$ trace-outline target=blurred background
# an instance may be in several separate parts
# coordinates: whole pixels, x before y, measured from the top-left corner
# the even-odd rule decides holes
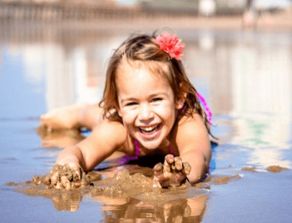
[[[45,86],[41,86],[46,96],[46,110],[78,102],[96,102],[100,96],[103,89],[104,75],[107,61],[112,52],[129,34],[137,32],[146,32],[150,33],[156,30],[165,30],[178,33],[187,45],[184,60],[189,70],[190,75],[202,78],[203,85],[208,88],[207,94],[211,94],[215,84],[220,93],[212,103],[215,110],[225,112],[238,103],[232,103],[232,98],[247,94],[247,89],[243,80],[235,80],[238,72],[244,72],[250,75],[265,73],[262,78],[267,78],[274,83],[274,79],[267,77],[266,70],[273,75],[274,66],[268,61],[273,56],[277,57],[272,63],[285,63],[277,65],[281,73],[291,72],[289,55],[291,60],[291,48],[290,41],[292,25],[292,0],[159,0],[87,0],[83,1],[73,0],[0,0],[0,68],[7,67],[6,62],[11,66],[18,65],[20,69],[15,72],[21,72],[32,86],[37,86],[44,81]],[[277,105],[273,106],[261,106],[256,99],[258,107],[269,110],[281,107]],[[290,83],[285,78],[281,78],[281,88]],[[237,94],[233,94],[234,89],[238,89],[239,82],[243,91]],[[261,72],[261,63],[272,67]],[[277,48],[275,44],[288,44],[286,48]],[[291,105],[286,105],[286,112],[291,111]],[[288,32],[287,35],[275,35],[275,33]],[[219,85],[212,79],[222,80]],[[270,98],[267,94],[262,97]]]

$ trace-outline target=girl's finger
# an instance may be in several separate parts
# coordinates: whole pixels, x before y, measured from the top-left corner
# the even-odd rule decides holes
[[[160,175],[163,173],[163,167],[162,163],[157,163],[153,168],[154,174],[155,176]]]
[[[167,154],[165,157],[165,162],[168,162],[166,163],[170,164],[174,163],[174,156],[171,154]]]
[[[185,174],[185,175],[189,175],[191,171],[191,165],[187,162],[183,162],[183,170]]]
[[[56,185],[59,180],[59,174],[56,170],[56,172],[53,172],[50,178],[51,180],[50,179],[51,185],[54,185],[52,186]]]
[[[174,160],[175,164],[175,168],[177,171],[181,171],[183,169],[183,165],[182,161],[180,157],[175,157]]]

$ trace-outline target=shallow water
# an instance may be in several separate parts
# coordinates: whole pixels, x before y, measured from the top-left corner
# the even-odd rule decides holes
[[[56,107],[67,105],[77,102],[94,102],[99,99],[103,88],[105,64],[112,51],[129,33],[139,30],[139,28],[115,30],[101,29],[85,29],[19,24],[1,24],[0,40],[0,127],[2,131],[0,138],[1,151],[0,156],[0,204],[1,222],[15,222],[21,220],[25,222],[114,222],[131,222],[135,220],[144,222],[170,222],[171,218],[175,222],[193,222],[202,220],[204,222],[291,222],[290,208],[292,204],[292,196],[289,190],[292,178],[292,117],[292,32],[282,32],[227,30],[202,30],[173,28],[186,43],[184,59],[189,76],[197,88],[206,98],[214,113],[213,133],[220,138],[220,145],[214,148],[211,166],[213,176],[221,177],[221,181],[210,184],[210,189],[201,194],[199,189],[191,188],[180,196],[177,192],[171,202],[154,204],[143,196],[117,200],[86,194],[82,199],[74,197],[71,201],[81,202],[75,212],[61,211],[55,206],[56,200],[42,196],[28,196],[14,190],[7,182],[24,182],[31,179],[33,175],[42,175],[47,173],[52,166],[59,150],[56,146],[46,147],[55,143],[70,143],[73,135],[57,138],[40,137],[36,131],[39,115]],[[266,168],[274,165],[288,169],[278,173],[268,172]],[[244,171],[243,167],[249,167],[257,171]],[[228,176],[226,182],[221,176]]]

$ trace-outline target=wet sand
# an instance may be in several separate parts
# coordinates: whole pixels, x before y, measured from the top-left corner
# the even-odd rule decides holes
[[[282,194],[278,189],[273,187],[269,179],[272,174],[278,174],[280,178],[279,183],[286,178],[280,176],[281,174],[291,176],[292,171],[286,168],[276,165],[269,166],[264,169],[258,168],[255,166],[245,166],[238,170],[231,167],[221,170],[214,171],[202,182],[195,185],[191,185],[187,182],[179,187],[173,188],[161,188],[153,187],[153,171],[151,165],[147,168],[144,160],[138,161],[134,161],[138,164],[126,164],[121,166],[119,156],[113,156],[112,160],[105,161],[102,167],[104,168],[94,170],[86,174],[81,172],[82,177],[74,180],[74,171],[66,167],[56,166],[47,174],[39,176],[33,176],[31,179],[24,182],[6,182],[5,188],[35,199],[36,197],[51,201],[52,205],[56,211],[74,212],[80,213],[82,203],[86,200],[93,204],[100,204],[104,215],[103,222],[131,221],[135,219],[141,219],[141,221],[153,222],[162,221],[171,222],[201,222],[208,218],[212,219],[214,214],[212,210],[209,206],[214,202],[225,209],[229,206],[221,202],[221,198],[216,202],[217,196],[213,193],[218,193],[222,196],[229,196],[229,187],[233,191],[233,185],[240,188],[236,195],[241,200],[231,200],[240,206],[247,196],[250,206],[253,202],[249,196],[257,196],[258,191],[254,189],[248,190],[240,185],[256,184],[257,186],[262,185],[275,193]],[[37,130],[41,139],[46,142],[49,138],[51,144],[42,143],[49,148],[53,146],[63,147],[63,141],[70,142],[81,139],[80,135],[73,131],[57,131],[45,134],[41,129]],[[51,186],[55,183],[48,182],[48,176],[52,176],[57,172],[64,172],[63,175],[72,175],[71,186],[68,180],[69,187],[63,187]],[[214,145],[213,151],[221,148],[220,146]],[[247,181],[246,178],[253,178],[254,182]],[[256,216],[246,216],[246,219],[252,219]],[[240,214],[241,212],[237,210],[231,214]],[[262,178],[266,178],[266,181],[262,182]],[[268,198],[273,194],[267,194]],[[266,214],[265,219],[270,215]],[[63,138],[67,140],[59,141]],[[286,202],[290,202],[289,198]]]
[[[43,182],[40,182],[41,176],[35,176],[29,181],[20,183],[8,182],[5,186],[32,198],[37,197],[49,199],[57,211],[75,212],[79,212],[80,207],[86,198],[102,205],[103,212],[105,215],[103,222],[132,221],[135,219],[140,219],[149,222],[155,222],[167,219],[167,222],[213,222],[218,210],[218,206],[221,207],[220,212],[227,213],[229,217],[233,215],[237,222],[251,222],[255,219],[259,220],[264,219],[265,222],[272,217],[270,212],[265,212],[263,216],[259,215],[266,207],[271,208],[271,205],[264,204],[254,206],[254,201],[259,202],[258,198],[260,195],[265,202],[271,201],[272,206],[276,206],[280,210],[282,222],[289,219],[284,216],[289,215],[288,210],[283,209],[283,205],[292,202],[289,198],[278,200],[278,196],[284,196],[280,189],[284,188],[286,192],[289,187],[287,177],[292,177],[292,171],[278,166],[272,166],[268,167],[266,172],[250,167],[245,167],[233,175],[211,175],[203,182],[193,186],[186,184],[176,188],[163,189],[153,188],[152,175],[152,169],[135,165],[126,165],[99,171],[93,171],[87,175],[93,176],[88,185],[74,189],[57,189],[49,187]],[[242,219],[237,218],[241,215],[240,206],[246,205],[245,210],[250,207],[254,207],[249,211],[257,213],[247,215]],[[219,214],[220,221],[216,218],[216,222],[229,222],[225,218],[224,214]],[[233,205],[224,202],[227,196],[232,200]],[[271,176],[271,173],[277,173],[279,176]],[[212,210],[212,204],[216,206]],[[278,185],[276,188],[274,184]]]
[[[152,169],[133,165],[122,166],[97,171],[103,178],[95,180],[93,185],[71,191],[50,189],[41,184],[35,184],[31,182],[35,174],[47,174],[53,164],[56,155],[59,149],[39,147],[39,138],[33,127],[37,124],[37,120],[28,119],[20,121],[2,121],[0,125],[6,129],[4,137],[10,138],[13,131],[13,136],[18,138],[15,142],[5,142],[6,148],[11,148],[3,153],[0,165],[2,169],[0,203],[3,222],[14,222],[20,219],[27,222],[54,222],[58,221],[65,222],[94,222],[98,221],[105,222],[132,221],[136,219],[149,222],[172,222],[275,222],[291,222],[290,210],[292,199],[290,195],[290,185],[292,177],[292,170],[276,165],[263,168],[255,166],[245,166],[238,168],[230,165],[235,159],[231,158],[222,160],[220,157],[226,148],[224,144],[214,148],[214,154],[213,158],[216,162],[217,168],[211,171],[211,176],[203,182],[194,187],[188,186],[172,190],[154,191],[151,186]],[[244,154],[242,150],[234,148],[229,148],[229,153],[239,157]],[[53,134],[49,142],[56,137],[55,143],[63,142],[59,134]],[[65,134],[65,138],[71,137],[75,134]],[[21,160],[17,153],[22,154]],[[47,135],[42,139],[48,139]]]

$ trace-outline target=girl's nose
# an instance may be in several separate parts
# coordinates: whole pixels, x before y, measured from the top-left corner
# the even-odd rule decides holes
[[[139,113],[139,119],[142,121],[147,121],[153,118],[153,113],[151,107],[152,106],[146,105],[141,105]]]

